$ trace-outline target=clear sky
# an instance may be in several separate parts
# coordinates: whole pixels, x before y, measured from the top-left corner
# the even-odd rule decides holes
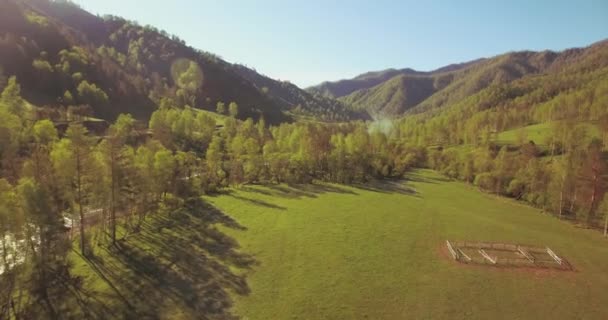
[[[323,81],[350,78],[364,72],[381,69],[410,67],[422,71],[435,69],[442,66],[516,50],[561,50],[566,48],[585,46],[608,37],[608,0],[534,0],[486,1],[458,0],[449,1],[359,0],[240,0],[74,0],[84,8],[95,14],[112,14],[158,27],[178,36],[194,47],[217,54],[228,61],[244,64],[276,79],[288,80],[302,87],[318,84]]]

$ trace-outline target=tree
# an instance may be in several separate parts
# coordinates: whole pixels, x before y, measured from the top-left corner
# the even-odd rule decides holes
[[[14,189],[6,179],[0,179],[0,243],[2,252],[1,261],[3,265],[4,273],[8,274],[14,265],[14,261],[11,261],[10,257],[15,257],[15,253],[12,246],[8,244],[12,236],[19,235],[22,223],[16,213],[18,208],[16,201]]]
[[[64,189],[68,199],[72,199],[75,204],[78,207],[81,254],[86,255],[85,226],[86,222],[84,209],[88,196],[89,189],[92,181],[90,181],[94,163],[91,158],[92,141],[87,135],[87,129],[78,123],[70,125],[66,132],[66,137],[54,146],[51,156],[56,172],[63,184]]]
[[[603,214],[604,218],[604,220],[603,233],[604,237],[608,237],[608,197],[604,196],[599,206],[599,212]]]
[[[53,68],[48,61],[40,59],[35,59],[32,64],[33,67],[44,75],[52,73],[54,71]]]
[[[139,196],[138,198],[139,202],[140,220],[144,219],[147,212],[152,210],[155,204],[155,184],[156,182],[154,174],[154,156],[153,143],[152,146],[147,145],[143,145],[137,148],[137,149],[133,156],[133,162],[135,174],[134,175],[134,188]]]
[[[58,132],[53,123],[49,120],[45,119],[46,120],[41,120],[36,122],[33,127],[33,132],[36,143],[48,145],[53,142],[57,140],[58,136]]]
[[[116,229],[117,225],[116,220],[116,213],[118,205],[121,201],[121,191],[126,185],[126,165],[125,160],[129,158],[126,155],[125,144],[131,135],[134,125],[134,120],[131,115],[127,115],[121,114],[109,129],[107,138],[98,146],[99,153],[103,167],[106,172],[104,176],[109,178],[108,189],[109,187],[110,213],[110,233],[112,244],[116,245]]]
[[[17,81],[16,77],[12,75],[9,79],[8,83],[0,96],[0,101],[5,107],[9,113],[17,115],[22,116],[24,112],[24,102],[20,94],[21,88]]]
[[[604,148],[608,147],[608,114],[603,114],[600,118],[597,124],[598,129],[601,134],[602,142]]]
[[[74,103],[74,99],[72,93],[68,90],[66,90],[63,96],[63,102],[64,104],[69,105]]]
[[[214,135],[212,139],[208,149],[207,149],[205,158],[209,175],[209,188],[211,192],[223,186],[226,175],[223,166],[223,138],[219,135]]]
[[[69,279],[69,268],[66,258],[69,245],[63,236],[64,231],[61,216],[53,204],[52,197],[48,189],[31,178],[21,178],[16,188],[17,200],[21,213],[25,219],[25,237],[30,250],[21,249],[31,255],[27,260],[32,262],[32,269],[25,271],[32,274],[26,274],[28,294],[45,306],[48,314],[41,318],[57,318],[57,312],[50,302],[50,297],[61,293],[65,289],[52,284],[63,283]]]
[[[595,139],[588,145],[586,155],[581,172],[581,176],[588,199],[587,208],[587,223],[591,224],[595,217],[595,212],[604,190],[606,183],[606,165],[604,160],[602,157],[602,148],[601,141]]]
[[[513,168],[513,159],[509,156],[508,150],[506,146],[502,147],[494,161],[495,163],[495,167],[494,174],[496,178],[496,195],[504,191],[512,178]]]
[[[560,218],[562,218],[564,214],[564,209],[566,205],[566,196],[574,185],[574,178],[572,164],[573,166],[573,159],[571,154],[566,154],[559,159],[553,162],[551,167],[552,171],[552,178],[549,187],[549,189],[555,200],[553,201],[554,205],[552,206],[558,210],[556,210]]]
[[[216,107],[216,111],[218,114],[222,114],[222,115],[226,113],[226,108],[224,102],[220,102],[222,101],[218,102],[217,103]]]
[[[475,178],[474,184],[480,188],[481,189],[489,191],[493,191],[495,187],[496,183],[496,178],[492,173],[488,172],[483,172],[485,173],[478,174]]]
[[[229,105],[229,115],[234,118],[235,118],[238,116],[239,112],[239,108],[236,102],[231,102]]]
[[[196,62],[186,59],[179,59],[173,63],[171,67],[171,74],[178,88],[176,95],[181,106],[189,105],[194,108],[196,101],[196,91],[202,86],[204,79],[202,71]]]
[[[106,104],[109,100],[108,95],[100,88],[95,84],[84,80],[78,85],[77,90],[79,97],[83,103],[94,105],[101,105]]]
[[[175,166],[175,160],[171,151],[165,149],[161,149],[155,153],[154,158],[154,173],[157,189],[156,187],[159,197],[162,195],[164,200],[166,197],[166,193],[172,190],[172,186],[175,182],[174,180],[178,178],[174,176]]]
[[[151,116],[149,123],[149,127],[152,131],[155,138],[162,143],[165,147],[171,147],[173,144],[172,130],[175,111],[170,108],[161,108],[154,112]]]
[[[25,128],[22,119],[23,105],[23,101],[19,94],[20,89],[14,77],[11,77],[9,83],[3,91],[0,97],[0,167],[3,176],[13,181],[18,180],[19,162],[19,153],[21,149]]]

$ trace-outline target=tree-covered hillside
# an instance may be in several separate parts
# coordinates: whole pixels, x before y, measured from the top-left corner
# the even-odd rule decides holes
[[[307,89],[310,93],[319,94],[328,97],[337,98],[346,96],[356,91],[364,89],[370,89],[394,77],[402,75],[409,76],[425,76],[459,70],[467,67],[483,60],[484,59],[480,59],[464,63],[453,64],[428,72],[417,71],[410,68],[400,69],[390,69],[379,71],[373,71],[362,74],[352,79],[341,80],[334,82],[327,81]]]
[[[449,95],[447,104],[440,107],[430,104],[418,106],[418,114],[409,115],[398,121],[398,134],[401,139],[430,147],[426,164],[450,177],[463,180],[476,185],[482,190],[526,201],[564,218],[582,221],[587,225],[599,226],[608,206],[599,204],[607,186],[608,98],[608,42],[603,41],[583,50],[573,50],[555,55],[545,53],[526,55],[537,59],[536,69],[543,65],[546,72],[509,81],[495,83],[473,94],[459,98]],[[514,59],[511,54],[502,59]],[[603,228],[608,226],[605,218]]]
[[[494,86],[506,84],[519,79],[560,73],[566,70],[579,68],[583,64],[591,64],[602,65],[603,52],[607,50],[605,43],[601,42],[586,48],[571,49],[560,52],[545,51],[541,52],[522,51],[508,53],[487,59],[480,59],[466,63],[447,66],[431,72],[419,72],[409,69],[366,73],[352,80],[345,80],[334,83],[325,83],[307,90],[337,98],[355,110],[365,110],[377,117],[397,117],[406,113],[412,114],[453,105],[483,90]]]
[[[358,115],[343,110],[341,104],[331,100],[317,98],[296,87],[267,78],[252,70],[229,63],[212,54],[189,47],[179,38],[150,26],[145,26],[117,17],[110,16],[100,17],[90,14],[69,1],[29,0],[22,1],[9,0],[0,2],[0,63],[6,75],[16,75],[23,89],[23,96],[36,106],[47,106],[54,110],[76,106],[88,106],[90,115],[111,120],[121,113],[130,113],[141,119],[147,119],[159,105],[168,104],[215,110],[218,102],[236,102],[240,107],[240,118],[263,116],[269,122],[276,123],[300,116],[312,117],[321,120],[347,120]]]

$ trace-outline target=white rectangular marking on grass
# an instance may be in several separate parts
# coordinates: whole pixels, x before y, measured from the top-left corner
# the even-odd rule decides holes
[[[453,248],[450,242],[448,241],[450,240],[446,240],[446,243],[449,250],[452,255],[454,260],[457,260],[458,256],[454,249]]]
[[[464,257],[467,261],[472,261],[472,259],[459,248],[457,250],[460,255]]]
[[[485,251],[486,250],[480,249],[479,252],[482,256],[493,264],[496,264],[497,260],[497,258],[493,258],[488,255]]]
[[[559,264],[561,265],[563,261],[560,257],[555,254],[548,246],[546,249],[546,250],[549,255]]]
[[[526,258],[530,261],[533,262],[534,262],[534,260],[532,256],[525,250],[522,248],[518,246],[517,248],[520,253]]]

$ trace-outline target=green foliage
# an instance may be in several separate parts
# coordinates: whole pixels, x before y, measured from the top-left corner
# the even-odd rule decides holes
[[[33,127],[33,135],[36,142],[41,144],[48,145],[57,140],[58,138],[58,134],[56,129],[53,123],[49,120],[40,120],[35,123]]]
[[[50,63],[48,61],[39,59],[35,59],[32,64],[33,67],[37,70],[44,73],[52,73],[54,70]]]
[[[219,114],[226,114],[226,108],[224,103],[222,102],[218,102],[216,106],[216,112]]]
[[[84,77],[82,73],[78,72],[74,73],[73,73],[71,77],[74,83],[81,83],[84,79]],[[66,71],[64,72],[66,73],[70,72],[68,71],[70,70]]]
[[[44,225],[48,223],[45,220],[50,209],[49,197],[45,190],[35,181],[30,178],[24,178],[19,181],[17,188],[17,193],[19,196],[19,200],[20,206],[25,214],[28,218],[28,220],[35,221],[37,225]]]
[[[8,83],[0,96],[0,102],[7,112],[17,115],[24,115],[24,101],[21,97],[20,93],[21,91],[21,87],[17,81],[16,77],[12,76],[14,77],[10,77]]]
[[[230,116],[235,118],[237,117],[239,113],[239,109],[238,105],[234,102],[229,103],[228,112]]]
[[[63,67],[63,73],[68,74],[70,70],[75,71],[73,70],[81,71],[85,69],[90,63],[89,58],[89,54],[86,49],[81,47],[75,46],[73,48],[61,50],[59,53],[60,61],[59,63],[68,67]]]
[[[74,99],[72,94],[71,92],[66,90],[63,96],[63,101],[64,103],[69,105],[74,103]]]
[[[84,80],[78,85],[77,89],[78,95],[82,102],[87,103],[93,105],[103,105],[108,103],[109,99],[108,95],[100,88],[96,84],[87,82],[89,81]]]
[[[42,28],[45,28],[49,27],[49,22],[47,18],[36,13],[37,12],[30,11],[26,11],[25,13],[25,17],[28,22],[32,24],[36,25]]]
[[[110,128],[110,133],[115,136],[119,137],[121,141],[126,141],[128,137],[132,134],[135,126],[135,119],[129,114],[120,114],[113,125]]]
[[[203,74],[198,64],[194,61],[182,60],[178,60],[172,64],[171,68],[171,72],[174,79],[178,87],[186,90],[190,92],[195,92],[203,83]]]

